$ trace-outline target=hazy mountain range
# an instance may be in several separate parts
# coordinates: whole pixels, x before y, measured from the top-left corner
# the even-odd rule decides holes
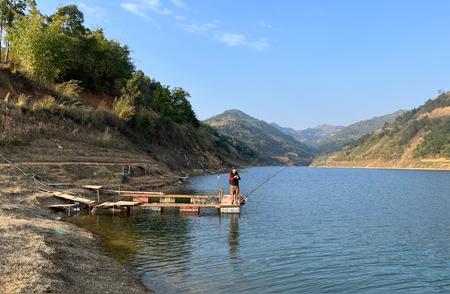
[[[405,112],[404,110],[400,110],[393,113],[364,120],[354,123],[348,126],[336,126],[323,124],[316,127],[302,130],[295,130],[291,128],[287,128],[281,127],[276,124],[272,124],[287,134],[292,136],[299,141],[304,143],[311,147],[317,153],[322,153],[337,149],[353,141],[382,127],[387,123],[391,122],[399,115]]]
[[[372,132],[395,119],[395,118],[404,111],[398,111],[392,114],[376,117],[347,126],[320,125],[314,128],[310,128],[303,130],[297,130],[290,128],[280,126],[274,123],[270,124],[262,120],[253,117],[239,110],[228,110],[223,113],[210,118],[204,121],[209,125],[215,129],[218,133],[232,138],[248,146],[257,153],[260,163],[279,164],[286,164],[304,165],[309,163],[313,157],[325,152],[339,148],[359,138]]]

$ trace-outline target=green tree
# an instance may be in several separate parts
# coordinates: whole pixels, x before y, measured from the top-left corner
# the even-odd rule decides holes
[[[58,17],[53,19],[52,23],[47,24],[44,18],[37,9],[33,9],[30,14],[17,21],[17,28],[12,32],[11,37],[12,49],[15,59],[35,78],[42,81],[49,80],[55,80],[64,69],[71,46],[71,39],[66,36],[62,28],[64,17]]]
[[[17,18],[24,16],[27,9],[34,7],[36,5],[34,0],[0,0],[0,63],[2,60],[2,43],[6,44],[6,57],[4,61],[9,62],[10,42],[7,36],[12,29]]]
[[[67,5],[65,6],[60,6],[57,10],[53,15],[49,17],[49,22],[52,22],[54,18],[63,17],[64,19],[61,25],[65,29],[68,34],[73,35],[82,35],[86,32],[86,28],[84,26],[84,14],[80,11],[76,5]]]
[[[177,87],[171,90],[171,102],[174,114],[175,114],[175,119],[182,123],[185,122],[190,123],[198,127],[199,122],[192,108],[191,104],[188,99],[191,95],[186,91],[179,87]]]
[[[128,46],[121,46],[119,42],[107,39],[101,29],[96,30],[88,33],[82,41],[82,52],[79,56],[83,56],[83,62],[81,71],[78,75],[80,80],[84,82],[86,87],[96,91],[104,91],[116,95],[120,89],[132,75],[134,69],[134,65],[131,59]]]

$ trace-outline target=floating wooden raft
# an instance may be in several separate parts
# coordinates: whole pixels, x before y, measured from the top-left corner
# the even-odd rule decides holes
[[[53,196],[63,199],[75,202],[78,202],[85,205],[90,206],[95,205],[96,203],[96,201],[72,195],[65,193],[59,192],[55,192],[54,191]]]
[[[231,196],[227,195],[195,195],[173,194],[167,194],[147,192],[128,191],[120,193],[122,197],[132,197],[134,202],[141,202],[143,207],[159,211],[165,208],[179,208],[181,212],[194,213],[198,213],[201,208],[214,208],[219,209],[223,213],[240,213],[240,205],[231,204]],[[177,199],[189,199],[188,203],[183,203],[177,202]],[[208,203],[208,199],[216,199],[217,201],[212,203]]]

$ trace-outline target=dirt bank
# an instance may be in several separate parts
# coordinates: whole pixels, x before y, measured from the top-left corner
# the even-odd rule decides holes
[[[8,164],[0,164],[0,293],[147,293],[151,292],[124,266],[105,254],[96,236],[74,225],[57,220],[58,215],[48,210],[45,205],[62,203],[49,194],[39,190],[37,185]],[[18,166],[28,173],[33,174],[45,181],[71,183],[71,187],[66,187],[59,189],[73,191],[95,200],[96,194],[79,188],[85,184],[100,184],[113,189],[120,185],[122,189],[161,190],[180,183],[177,175],[145,155],[128,153],[124,161],[124,154],[115,154],[111,149],[105,158],[97,158],[100,153],[76,156],[72,153],[67,156],[55,156],[57,150],[47,149],[45,153],[38,154],[40,149],[33,150],[33,155],[26,159],[27,152],[3,149],[1,151],[16,162],[25,161]],[[126,160],[130,162],[131,172],[127,179],[121,180],[117,175],[124,167],[128,167]],[[148,167],[144,172],[141,166],[146,163]],[[102,201],[112,200],[110,196]]]

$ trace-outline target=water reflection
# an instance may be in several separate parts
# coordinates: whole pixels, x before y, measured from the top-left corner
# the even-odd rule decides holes
[[[239,215],[237,214],[233,214],[228,216],[229,220],[229,243],[230,259],[237,259],[238,257],[239,245]]]
[[[135,215],[118,214],[114,215],[101,215],[79,214],[65,219],[79,226],[87,229],[93,233],[101,237],[101,241],[104,248],[110,255],[122,262],[129,262],[137,254],[141,252],[142,248],[137,241],[141,237],[132,229],[137,220]]]

